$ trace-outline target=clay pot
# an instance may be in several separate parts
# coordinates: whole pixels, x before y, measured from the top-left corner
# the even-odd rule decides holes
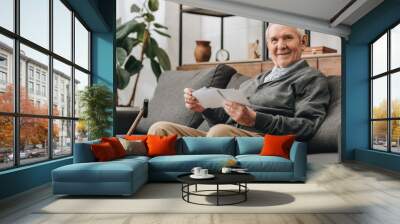
[[[198,40],[196,42],[196,47],[194,53],[195,58],[196,62],[208,62],[211,56],[211,50],[210,41],[206,41]]]

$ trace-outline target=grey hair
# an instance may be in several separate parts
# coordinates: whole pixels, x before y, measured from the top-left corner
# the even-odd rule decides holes
[[[305,30],[289,26],[286,27],[288,27],[295,28],[298,34],[300,39],[305,35],[306,35],[305,32]],[[265,33],[266,37],[266,40],[268,40],[269,35],[269,31],[272,26],[275,25],[281,25],[279,24],[274,24],[270,23],[267,28]],[[281,26],[285,26],[287,25],[283,25]]]

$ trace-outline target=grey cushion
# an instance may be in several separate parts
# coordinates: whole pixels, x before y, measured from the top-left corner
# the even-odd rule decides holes
[[[309,142],[308,152],[311,153],[336,152],[338,151],[340,135],[341,121],[341,76],[329,76],[328,79],[329,88],[331,96],[330,102],[326,117],[324,121],[319,128],[313,137]]]
[[[149,103],[148,117],[141,120],[136,130],[137,133],[146,133],[152,124],[158,121],[168,121],[177,123],[196,128],[202,123],[203,119],[200,113],[195,113],[187,110],[184,105],[183,90],[185,87],[196,89],[203,87],[210,87],[225,88],[236,70],[224,64],[220,64],[216,68],[191,71],[171,71],[165,72],[161,75],[153,97]]]

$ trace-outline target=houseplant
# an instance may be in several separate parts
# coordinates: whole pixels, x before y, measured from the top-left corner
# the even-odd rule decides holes
[[[116,67],[118,89],[123,89],[127,87],[131,76],[136,75],[134,86],[128,104],[124,105],[125,106],[132,105],[134,100],[137,89],[137,85],[143,65],[144,60],[146,59],[150,60],[152,70],[157,79],[157,80],[163,70],[170,70],[171,64],[166,51],[159,47],[158,43],[153,37],[154,32],[166,37],[170,37],[170,35],[166,33],[167,27],[155,21],[155,17],[153,13],[159,9],[159,4],[158,0],[145,0],[141,8],[137,4],[132,4],[130,11],[135,14],[135,17],[131,20],[117,27],[116,40],[117,69]],[[133,50],[138,47],[139,49],[139,56],[137,57],[133,54]],[[122,106],[119,101],[118,105]]]
[[[87,127],[89,140],[91,140],[106,136],[110,136],[106,129],[109,129],[113,122],[109,119],[113,116],[112,115],[113,100],[112,93],[106,86],[99,84],[95,84],[87,87],[79,93],[79,105],[82,109],[81,119],[83,120]]]

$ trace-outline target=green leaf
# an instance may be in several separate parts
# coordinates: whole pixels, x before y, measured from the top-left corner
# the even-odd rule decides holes
[[[146,46],[145,53],[148,58],[153,59],[155,56],[156,58],[158,48],[159,48],[158,44],[156,40],[150,37],[148,41]]]
[[[157,82],[162,72],[160,66],[158,62],[154,60],[151,60],[151,67],[157,79]]]
[[[154,30],[154,31],[163,36],[171,38],[172,37],[168,34],[159,30],[155,29]]]
[[[138,45],[140,42],[139,40],[134,38],[127,37],[123,40],[122,45],[122,47],[127,51],[125,52],[130,53],[134,47]]]
[[[140,12],[140,7],[135,4],[132,4],[130,10],[132,13],[136,12]]]
[[[169,28],[163,25],[158,23],[154,23],[154,26],[157,28],[167,29]]]
[[[149,13],[145,13],[144,15],[145,19],[147,22],[151,22],[155,20],[155,18],[153,14]]]
[[[148,8],[152,11],[153,11],[153,12],[158,10],[159,6],[159,4],[158,0],[149,0],[148,4]]]
[[[133,55],[130,55],[125,65],[125,70],[130,73],[132,74],[136,74],[137,73],[141,70],[143,66],[141,62],[136,59]]]
[[[158,48],[156,52],[156,55],[160,64],[164,71],[165,70],[169,70],[171,69],[171,65],[170,60],[168,55],[162,48]]]
[[[119,66],[117,66],[117,85],[118,89],[122,89],[126,88],[126,87],[129,83],[131,75],[121,67]]]
[[[127,51],[126,53],[125,49],[118,47],[116,49],[116,54],[117,60],[120,65],[123,65],[127,56]]]
[[[132,20],[123,25],[123,27],[119,30],[117,31],[116,36],[117,46],[120,46],[125,38],[130,34],[133,33],[138,33],[138,34],[144,30],[146,26],[147,25],[143,22],[139,23],[135,20]]]

